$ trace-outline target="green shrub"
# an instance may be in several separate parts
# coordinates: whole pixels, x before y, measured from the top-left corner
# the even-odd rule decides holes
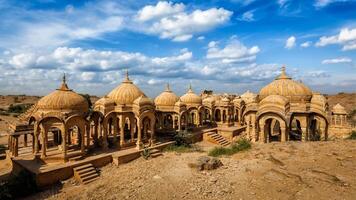
[[[356,140],[356,131],[352,131],[352,132],[348,138],[348,139],[355,140]]]
[[[150,156],[151,154],[150,149],[149,149],[145,146],[142,152],[141,151],[141,156],[145,159],[147,160]]]
[[[170,152],[184,153],[195,152],[203,152],[203,150],[199,147],[195,145],[183,145],[179,146],[175,144],[174,145],[170,145],[163,149],[165,150],[163,151]]]
[[[181,131],[183,132],[180,132],[174,136],[175,143],[174,145],[170,145],[165,148],[164,151],[173,152],[183,153],[192,152],[202,152],[202,150],[201,148],[197,146],[192,144],[192,139],[193,135],[187,132]]]
[[[240,139],[235,143],[233,144],[229,147],[216,147],[209,151],[208,155],[210,156],[217,157],[223,155],[232,155],[238,152],[246,150],[251,148],[251,142],[246,139]]]
[[[15,105],[11,104],[8,109],[8,113],[23,113],[33,105],[31,104],[21,104]]]

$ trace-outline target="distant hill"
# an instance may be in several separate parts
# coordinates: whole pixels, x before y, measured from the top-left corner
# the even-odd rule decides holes
[[[339,94],[331,95],[326,95],[326,96],[328,99],[329,107],[330,109],[338,103],[339,103],[343,106],[344,106],[347,112],[350,113],[351,111],[356,109],[356,93],[337,93]]]

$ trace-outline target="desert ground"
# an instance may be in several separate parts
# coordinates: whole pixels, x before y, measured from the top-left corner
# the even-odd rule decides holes
[[[215,170],[205,171],[198,171],[189,167],[188,163],[194,162],[198,158],[207,154],[206,152],[198,152],[184,153],[166,152],[161,156],[147,160],[140,158],[130,163],[117,166],[109,165],[102,168],[100,179],[87,185],[76,184],[73,178],[25,199],[158,199],[285,199],[356,199],[356,141],[348,140],[339,141],[317,142],[309,142],[305,143],[297,142],[262,144],[253,144],[252,149],[227,157],[220,157],[223,166]],[[202,142],[197,144],[206,151],[213,145]]]
[[[208,151],[215,146],[204,142],[196,144],[205,151],[185,153],[164,152],[162,156],[146,160],[142,158],[120,166],[108,165],[100,169],[100,179],[88,185],[80,185],[73,179],[67,180],[52,187],[26,198],[29,199],[146,199],[271,199],[356,199],[356,140],[338,140],[325,142],[309,142],[305,143],[297,142],[262,144],[258,143],[254,144],[251,149],[231,156],[219,157],[224,165],[216,170],[204,171],[199,171],[190,168],[188,164],[194,162],[201,156],[206,156]],[[356,108],[356,93],[352,94],[341,94],[328,96],[330,107],[338,103],[344,105],[349,112]],[[34,103],[39,99],[35,97],[28,98],[18,98],[3,96],[0,105],[4,109],[12,103]],[[8,122],[17,119],[14,117],[0,115],[0,144],[7,144],[6,130]],[[0,160],[0,171],[7,170],[11,167]]]

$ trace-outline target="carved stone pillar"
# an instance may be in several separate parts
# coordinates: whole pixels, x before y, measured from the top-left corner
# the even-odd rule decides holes
[[[86,136],[86,147],[89,148],[90,144],[90,137],[92,132],[92,128],[90,124],[88,124],[85,126]]]
[[[134,119],[130,119],[130,128],[131,142],[134,142],[135,126],[137,124],[134,123]]]
[[[178,131],[179,131],[183,130],[181,128],[181,117],[183,116],[179,115],[178,118]]]
[[[14,152],[13,150],[14,154],[13,154],[16,158],[18,155],[18,151],[19,147],[18,142],[18,137],[20,136],[15,136],[14,139],[15,140],[14,143]]]
[[[118,122],[116,114],[115,117],[113,119],[113,132],[114,130],[113,135],[113,143],[115,144],[117,140],[118,126]]]
[[[142,146],[142,142],[141,127],[141,122],[139,121],[137,125],[137,136],[136,149],[140,150]]]
[[[108,143],[107,138],[108,140],[107,133],[107,126],[105,125],[102,126],[103,130],[103,136],[102,140],[103,138],[102,145],[103,150],[107,150],[108,148]]]
[[[151,131],[150,142],[150,146],[154,146],[155,140],[155,130],[154,125],[155,125],[152,119],[151,122]]]
[[[286,142],[286,128],[285,127],[281,127],[281,142]]]
[[[61,129],[62,135],[62,150],[64,162],[68,161],[67,160],[67,142],[68,132],[66,127],[64,127]]]
[[[260,134],[259,132],[260,136],[260,142],[265,143],[266,143],[265,127],[265,123],[260,121],[259,123],[260,131],[259,129]]]
[[[125,121],[125,117],[126,116],[122,115],[120,121],[120,146],[123,146],[125,144],[124,135]]]
[[[47,129],[43,127],[41,127],[42,144],[42,149],[41,158],[45,158],[46,157],[47,141]]]

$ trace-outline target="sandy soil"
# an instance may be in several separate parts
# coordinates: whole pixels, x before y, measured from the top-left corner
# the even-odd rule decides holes
[[[251,150],[233,155],[235,156],[221,158],[224,166],[216,170],[199,172],[188,167],[188,163],[195,161],[199,157],[207,153],[187,153],[179,154],[170,152],[153,159],[145,160],[141,158],[130,163],[119,166],[109,165],[102,168],[100,179],[86,186],[75,184],[74,180],[70,180],[28,198],[31,199],[159,199],[284,199],[356,199],[356,141],[332,141],[328,142],[313,142],[301,143],[297,142],[262,144],[254,144]]]

